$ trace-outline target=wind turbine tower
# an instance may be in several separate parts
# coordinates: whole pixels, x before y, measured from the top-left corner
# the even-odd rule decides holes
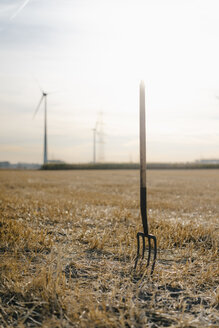
[[[104,112],[100,112],[99,115],[99,119],[97,123],[98,124],[98,128],[97,135],[98,133],[99,150],[99,162],[104,162],[105,157],[104,154],[104,143],[105,145],[104,138],[105,137],[104,130],[103,113]]]
[[[93,162],[95,165],[96,161],[96,140],[97,130],[98,122],[96,122],[96,124],[94,128],[92,129],[93,133]]]
[[[40,99],[39,103],[36,108],[33,116],[34,118],[37,113],[44,99],[44,150],[43,163],[46,164],[48,163],[48,154],[47,137],[47,95],[49,94],[43,91],[42,90],[42,95]]]
[[[44,164],[47,164],[48,160],[47,153],[47,94],[45,93],[43,93],[44,97],[45,107],[45,111],[44,116],[45,114],[44,123]]]

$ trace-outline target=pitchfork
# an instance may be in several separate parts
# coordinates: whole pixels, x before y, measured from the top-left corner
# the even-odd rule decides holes
[[[151,276],[154,270],[157,253],[157,241],[154,235],[149,234],[148,224],[147,211],[147,198],[146,175],[146,139],[145,116],[145,89],[144,82],[141,82],[140,87],[140,203],[141,215],[143,227],[143,232],[138,232],[137,235],[137,256],[136,256],[134,269],[136,269],[137,264],[140,256],[140,241],[142,237],[142,259],[144,259],[145,251],[146,247],[145,246],[145,239],[148,239],[148,254],[147,263],[146,267],[148,267],[150,263],[152,248],[152,240],[154,244],[153,250],[154,249],[153,261],[151,271]]]

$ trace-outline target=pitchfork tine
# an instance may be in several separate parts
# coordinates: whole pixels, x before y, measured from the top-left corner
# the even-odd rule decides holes
[[[135,261],[134,269],[136,269],[138,261],[140,257],[140,237],[142,237],[142,257],[141,255],[142,260],[144,259],[145,249],[146,251],[145,242],[146,237],[148,240],[148,255],[146,267],[148,267],[150,264],[151,255],[152,251],[151,239],[153,239],[154,244],[153,247],[153,261],[151,269],[151,275],[153,274],[156,260],[157,252],[157,244],[156,237],[152,235],[145,235],[144,233],[140,232],[138,232],[137,235],[137,255]]]
[[[151,237],[154,241],[154,255],[152,267],[151,272],[151,276],[153,273],[154,269],[156,260],[157,252],[157,241],[155,236],[151,236]]]
[[[142,237],[142,259],[144,259],[145,251],[145,239],[148,238],[148,255],[146,268],[150,265],[151,254],[152,250],[151,239],[153,240],[153,249],[154,253],[152,266],[151,271],[151,275],[153,274],[156,260],[157,252],[157,244],[156,237],[148,233],[147,207],[147,200],[146,177],[146,140],[145,117],[145,89],[144,84],[145,83],[141,82],[140,89],[140,201],[141,213],[143,228],[144,232],[137,232],[137,255],[135,261],[134,269],[136,268],[140,255],[140,237]]]
[[[140,252],[140,236],[138,232],[137,234],[137,255],[135,264],[135,268],[136,268],[137,262],[139,258]]]
[[[134,269],[136,269],[137,264],[140,256],[140,235],[143,239],[144,241],[144,237],[142,232],[138,232],[137,235],[137,256],[136,256]],[[144,254],[144,244],[143,245],[142,258],[143,260]]]
[[[148,253],[147,268],[149,266],[151,254],[151,238],[148,237],[148,242],[149,246]]]

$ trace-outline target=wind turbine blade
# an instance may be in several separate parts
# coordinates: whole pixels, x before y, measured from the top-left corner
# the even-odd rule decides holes
[[[43,92],[43,90],[37,78],[33,75],[32,76],[32,77],[36,83],[41,92],[42,94]]]
[[[38,111],[43,100],[44,96],[43,94],[42,97],[41,97],[39,102],[35,110],[33,117],[34,118]]]

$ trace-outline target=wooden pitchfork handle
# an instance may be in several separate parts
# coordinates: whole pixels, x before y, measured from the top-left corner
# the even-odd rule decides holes
[[[147,214],[147,198],[146,175],[146,136],[145,113],[145,88],[143,80],[140,85],[140,203],[141,215],[143,227],[143,232],[138,232],[137,235],[137,256],[136,256],[134,269],[136,268],[140,255],[140,236],[142,239],[142,259],[144,258],[145,250],[145,239],[148,239],[148,251],[147,268],[150,263],[152,245],[151,243],[152,239],[154,244],[153,250],[154,248],[154,254],[151,272],[151,276],[153,274],[157,253],[157,241],[155,236],[149,234]]]

